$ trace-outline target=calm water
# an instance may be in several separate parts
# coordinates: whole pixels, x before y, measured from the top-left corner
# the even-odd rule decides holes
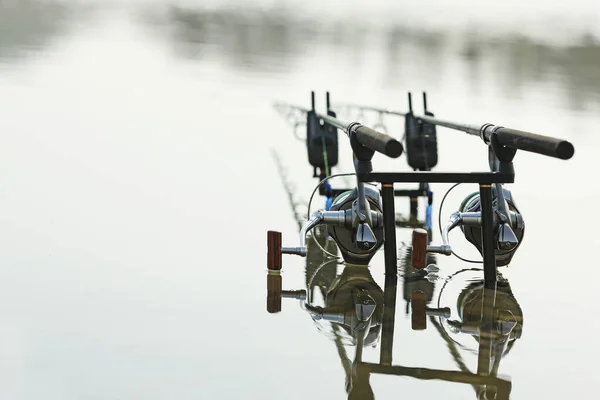
[[[296,244],[297,228],[280,175],[293,184],[295,202],[306,202],[314,185],[302,143],[293,139],[291,126],[271,107],[275,99],[309,106],[310,90],[317,90],[319,108],[324,106],[324,90],[330,90],[334,103],[345,101],[405,109],[407,90],[429,92],[429,107],[437,116],[472,123],[490,122],[565,138],[576,145],[575,158],[566,162],[520,152],[515,160],[516,183],[510,186],[528,226],[524,242],[509,268],[501,271],[511,286],[498,294],[497,303],[522,313],[511,337],[510,351],[499,359],[498,374],[512,381],[511,398],[595,398],[600,386],[594,368],[600,352],[595,345],[600,324],[594,316],[599,274],[589,250],[596,248],[594,201],[600,193],[594,183],[596,151],[600,144],[600,44],[597,26],[598,11],[591,2],[569,2],[570,7],[550,7],[544,3],[467,8],[476,3],[467,1],[453,9],[430,0],[430,15],[417,8],[376,2],[361,19],[361,8],[314,4],[304,11],[304,2],[291,1],[277,7],[269,2],[241,3],[216,8],[164,1],[0,1],[0,183],[0,265],[0,397],[8,399],[266,399],[347,398],[349,373],[356,349],[341,332],[313,319],[292,299],[284,299],[281,314],[266,313],[266,230],[282,230],[285,244]],[[383,352],[395,365],[453,371],[478,371],[477,342],[471,334],[443,334],[438,319],[428,320],[427,331],[412,331],[408,303],[413,288],[424,290],[432,307],[451,307],[452,319],[460,319],[456,303],[466,292],[477,295],[479,272],[454,273],[473,266],[452,258],[438,257],[438,280],[415,279],[406,267],[407,250],[401,243],[399,273],[395,314],[392,352],[379,338],[363,350],[362,362],[378,363]],[[354,380],[363,399],[371,389],[377,399],[404,397],[463,399],[477,397],[471,385],[376,374]],[[396,289],[385,286],[382,253],[373,260],[370,275],[334,265],[320,270],[319,280],[306,281],[319,261],[284,257],[283,289],[330,288],[336,274],[369,283],[376,303]],[[487,154],[479,141],[462,133],[439,129],[440,170],[486,170]],[[453,190],[444,204],[444,219],[473,187]],[[488,12],[510,22],[485,31],[478,20]],[[475,250],[456,233],[450,237],[461,254],[475,258]],[[404,162],[375,157],[376,167],[408,169]],[[347,145],[342,148],[338,173],[351,171]],[[385,119],[389,132],[401,137],[403,120]],[[435,215],[447,185],[435,185]],[[375,124],[377,115],[348,115]],[[398,242],[408,241],[410,230],[398,230]],[[398,211],[407,211],[407,201],[397,200]],[[421,14],[427,30],[413,21]]]

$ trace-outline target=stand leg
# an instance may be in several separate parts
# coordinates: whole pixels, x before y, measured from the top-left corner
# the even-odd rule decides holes
[[[385,279],[384,302],[384,306],[382,326],[381,346],[380,355],[380,364],[391,366],[392,364],[393,341],[394,337],[395,317],[396,308],[397,286],[397,276],[387,275]]]
[[[384,245],[385,267],[386,275],[390,275],[397,276],[397,252],[396,245],[395,206],[394,189],[393,184],[383,184],[382,187],[383,211],[384,217],[384,236],[385,240]]]
[[[418,219],[418,202],[419,198],[417,197],[410,197],[410,212],[409,221],[412,223],[416,223]]]
[[[490,374],[490,366],[493,343],[495,302],[496,300],[496,282],[485,282],[482,294],[481,314],[479,347],[478,352],[478,365],[477,374],[487,376]]]
[[[490,184],[480,184],[480,193],[482,220],[482,241],[484,270],[484,278],[486,282],[496,282],[497,278],[497,273],[495,259],[494,220],[492,198],[492,188]]]
[[[480,325],[477,374],[481,376],[490,376],[491,370],[491,357],[494,344],[494,321],[496,294],[496,282],[491,282],[485,281],[484,288],[482,294],[481,319]],[[480,389],[486,396],[482,398],[494,398],[493,396],[487,397],[488,390],[493,390],[493,388],[487,385],[480,386]],[[498,390],[501,388],[495,388]]]

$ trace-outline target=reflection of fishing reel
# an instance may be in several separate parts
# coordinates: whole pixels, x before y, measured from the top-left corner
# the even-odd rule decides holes
[[[513,294],[508,281],[504,280],[499,282],[494,290],[485,288],[485,281],[473,282],[463,289],[456,300],[458,319],[451,319],[451,312],[450,308],[436,309],[428,308],[425,293],[418,291],[413,292],[411,296],[412,326],[413,330],[425,330],[427,325],[427,316],[435,316],[443,319],[450,332],[454,334],[466,334],[475,338],[477,342],[484,340],[492,340],[495,347],[500,349],[500,356],[507,354],[515,340],[520,338],[522,334],[523,318],[523,312]],[[490,326],[483,326],[486,322]]]
[[[438,253],[446,255],[453,254],[448,237],[450,230],[460,226],[465,238],[477,248],[483,256],[482,231],[482,217],[480,197],[479,192],[475,192],[465,198],[461,204],[458,211],[452,214],[449,220],[442,230],[442,246],[428,246],[428,232],[422,229],[413,230],[413,241],[412,264],[414,268],[421,269],[426,266],[426,253]],[[505,266],[509,264],[515,252],[522,242],[525,226],[523,218],[516,206],[510,191],[499,185],[494,186],[493,197],[493,206],[494,212],[493,217],[494,235],[496,244],[495,249],[496,266]]]
[[[267,277],[268,296],[267,305],[268,311],[272,313],[281,311],[281,298],[291,298],[300,300],[304,308],[315,322],[325,321],[331,323],[335,335],[343,335],[342,339],[350,344],[366,346],[374,344],[380,335],[383,313],[383,291],[374,280],[368,268],[364,266],[348,265],[343,271],[332,283],[325,296],[323,306],[313,305],[313,299],[309,299],[306,290],[288,291],[281,290],[281,275],[270,273]],[[279,306],[274,309],[272,305],[279,301]]]
[[[493,323],[494,328],[492,332],[495,338],[510,342],[520,338],[522,334],[523,318],[523,313],[511,290],[509,283],[505,281],[499,282],[495,292],[495,302],[492,313]],[[482,303],[485,289],[484,282],[473,282],[462,291],[457,300],[457,307],[460,320],[447,320],[450,331],[454,333],[463,333],[472,335],[478,342],[481,336],[480,327],[482,316]]]
[[[426,329],[428,315],[431,321],[446,342],[454,357],[459,365],[465,365],[458,348],[476,353],[478,357],[477,373],[486,376],[497,377],[501,359],[510,351],[516,340],[521,337],[523,322],[523,313],[510,288],[508,281],[501,279],[497,284],[487,285],[485,280],[472,282],[459,293],[456,303],[457,314],[460,319],[450,320],[450,309],[429,309],[423,292],[413,292],[411,299],[413,326],[414,330]],[[477,399],[487,400],[508,398],[509,391],[502,390],[498,385],[482,385],[476,388]],[[472,349],[468,346],[461,345],[457,339],[451,337],[449,331],[459,338],[466,335],[471,336],[478,342],[478,349]],[[443,293],[446,283],[440,291],[439,296]]]
[[[378,190],[366,185],[362,187],[362,197],[358,188],[342,193],[336,197],[328,211],[319,210],[312,214],[311,219],[305,223],[300,232],[300,247],[281,247],[281,232],[268,231],[268,249],[269,269],[281,269],[281,254],[293,254],[305,257],[307,253],[306,242],[306,237],[309,231],[318,226],[323,225],[327,226],[328,232],[337,244],[345,261],[352,264],[367,265],[383,243],[383,215],[380,194]]]

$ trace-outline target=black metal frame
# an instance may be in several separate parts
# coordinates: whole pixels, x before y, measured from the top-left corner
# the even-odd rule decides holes
[[[440,126],[461,131],[481,138],[488,148],[491,172],[453,173],[442,173],[427,171],[399,172],[372,172],[372,157],[376,151],[393,158],[400,156],[404,150],[402,144],[390,136],[355,122],[345,122],[331,116],[329,91],[326,95],[327,115],[316,113],[322,124],[328,124],[337,129],[341,129],[348,135],[353,152],[359,198],[364,202],[364,183],[371,182],[381,183],[383,204],[385,265],[386,275],[397,275],[396,226],[394,196],[406,196],[411,198],[411,217],[417,213],[417,203],[416,198],[427,195],[429,183],[475,183],[479,184],[481,215],[481,252],[483,257],[484,275],[486,282],[496,282],[497,276],[495,248],[495,225],[492,185],[500,191],[502,183],[514,183],[514,169],[512,161],[518,149],[565,160],[570,159],[574,153],[574,146],[569,142],[564,140],[490,124],[476,125],[461,124],[437,119],[427,111],[427,96],[423,93],[425,116],[412,115],[412,99],[409,92],[409,114],[362,106],[357,107],[387,114],[391,114],[414,118],[419,126],[425,125]],[[420,183],[419,190],[394,190],[394,183]],[[314,92],[311,92],[312,113],[315,108]],[[297,110],[307,111],[295,106]]]
[[[495,244],[494,233],[492,184],[499,183],[514,183],[514,173],[485,172],[463,173],[445,173],[425,171],[417,172],[379,173],[377,172],[358,174],[359,182],[377,182],[382,184],[382,192],[384,223],[384,232],[385,240],[384,244],[385,266],[386,275],[397,275],[397,251],[395,218],[394,183],[413,182],[448,183],[475,183],[479,184],[482,214],[482,232],[484,277],[487,282],[496,282],[497,274],[495,258]]]

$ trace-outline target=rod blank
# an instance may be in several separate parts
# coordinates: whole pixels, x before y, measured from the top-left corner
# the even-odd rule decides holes
[[[570,159],[574,154],[574,146],[569,142],[565,140],[514,129],[501,127],[490,124],[485,124],[480,126],[463,124],[440,120],[429,116],[416,116],[416,118],[428,123],[453,129],[465,132],[469,134],[481,137],[485,142],[489,143],[493,134],[495,134],[499,144],[511,148],[535,153],[565,160]]]
[[[464,132],[476,136],[480,137],[489,143],[493,131],[499,144],[511,148],[535,153],[565,160],[570,159],[574,154],[574,146],[569,142],[565,140],[518,130],[496,126],[491,124],[478,125],[462,124],[438,119],[427,115],[422,116],[414,115],[418,120],[435,125]],[[355,108],[368,111],[373,111],[381,113],[401,116],[405,116],[405,113],[375,107],[349,104],[345,104],[346,107]],[[411,99],[409,95],[409,108],[412,109]]]

